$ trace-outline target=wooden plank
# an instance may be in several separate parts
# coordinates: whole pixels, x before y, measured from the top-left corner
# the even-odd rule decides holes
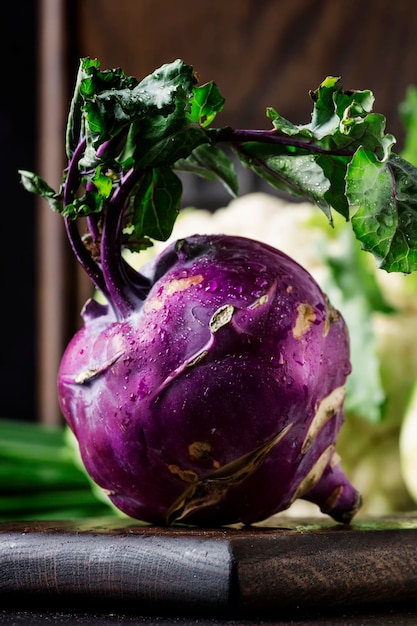
[[[310,609],[363,606],[369,604],[401,603],[417,599],[417,534],[394,526],[384,528],[378,524],[365,530],[358,524],[353,527],[344,528],[340,526],[316,531],[283,532],[265,536],[257,535],[254,542],[238,537],[231,540],[232,551],[237,564],[240,596],[240,608],[251,613],[291,609],[295,607]]]
[[[24,593],[30,596],[48,595],[71,596],[97,601],[118,601],[147,608],[156,607],[161,611],[180,606],[195,610],[226,609],[229,602],[229,588],[231,572],[231,561],[227,543],[223,539],[222,533],[187,533],[130,525],[119,529],[117,525],[82,527],[73,524],[55,525],[44,524],[1,528],[0,539],[0,594],[15,594],[18,599]]]
[[[179,527],[163,528],[146,526],[124,519],[73,522],[0,524],[0,598],[23,598],[88,600],[91,607],[102,606],[103,602],[112,602],[114,606],[133,607],[138,611],[190,611],[204,616],[211,614],[258,616],[278,616],[285,612],[318,609],[337,609],[417,603],[417,516],[410,515],[372,520],[360,520],[347,527],[325,519],[309,520],[279,519],[279,527],[203,529]]]

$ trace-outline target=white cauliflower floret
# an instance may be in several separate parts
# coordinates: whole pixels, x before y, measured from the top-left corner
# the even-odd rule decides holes
[[[154,242],[154,246],[144,253],[140,253],[139,261],[141,265],[151,256],[158,254],[169,243],[177,239],[196,234],[226,234],[249,237],[266,243],[286,253],[309,270],[320,284],[328,272],[319,254],[318,243],[324,238],[322,225],[327,225],[327,218],[310,203],[306,202],[296,204],[261,192],[255,192],[233,199],[230,204],[213,212],[202,209],[187,208],[181,211],[175,224],[171,237],[165,242]]]

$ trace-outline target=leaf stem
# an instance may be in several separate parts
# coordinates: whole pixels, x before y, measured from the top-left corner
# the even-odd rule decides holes
[[[91,237],[93,243],[98,243],[100,236],[100,232],[98,223],[99,221],[99,216],[96,214],[92,214],[87,216],[86,220]],[[86,186],[86,191],[95,191],[95,186],[89,181]]]
[[[65,220],[65,225],[68,239],[70,243],[73,252],[77,260],[86,272],[96,288],[103,293],[106,298],[109,298],[109,293],[107,289],[103,274],[97,263],[93,260],[91,256],[88,252],[80,236],[76,222],[67,218]]]
[[[256,130],[244,129],[234,129],[229,127],[213,129],[208,131],[210,135],[214,137],[215,142],[220,143],[227,143],[232,146],[246,142],[256,142],[276,144],[298,148],[307,150],[311,153],[332,154],[343,156],[352,156],[352,151],[341,149],[327,149],[320,146],[307,139],[305,141],[281,134],[275,129],[270,130],[254,129]]]
[[[67,175],[65,182],[63,196],[63,201],[65,207],[72,203],[72,197],[78,188],[80,176],[79,174],[78,165],[80,159],[84,153],[86,148],[86,138],[82,138],[78,144],[68,164]]]
[[[143,279],[143,288],[138,287],[137,280],[133,281],[126,263],[121,255],[121,234],[125,209],[131,191],[138,180],[139,174],[133,167],[125,175],[104,210],[100,253],[102,269],[105,283],[116,313],[119,319],[124,318],[137,309],[139,301],[144,299],[149,288],[146,279],[139,274],[136,278]],[[142,280],[138,280],[141,286]]]
[[[74,254],[77,260],[86,272],[96,288],[100,290],[106,298],[109,295],[102,272],[99,266],[91,256],[84,245],[77,227],[76,221],[66,218],[65,225],[68,239]],[[84,138],[79,143],[73,154],[68,166],[67,175],[64,187],[63,198],[64,207],[68,205],[72,202],[72,200],[79,185],[79,176],[78,164],[81,157],[84,154],[86,146],[86,139]],[[96,233],[92,233],[93,239]]]

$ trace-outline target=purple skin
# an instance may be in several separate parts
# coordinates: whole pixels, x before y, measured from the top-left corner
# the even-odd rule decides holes
[[[348,331],[340,314],[334,310],[310,274],[286,255],[265,244],[240,237],[195,235],[170,246],[152,263],[140,271],[153,282],[147,298],[127,319],[117,320],[111,308],[92,301],[84,308],[84,327],[74,336],[63,357],[57,382],[61,408],[80,445],[81,458],[94,481],[103,488],[117,508],[135,519],[162,525],[178,522],[203,526],[257,522],[288,508],[297,497],[312,501],[336,520],[348,524],[360,506],[360,497],[342,471],[334,445],[343,420],[344,385],[350,370]]]

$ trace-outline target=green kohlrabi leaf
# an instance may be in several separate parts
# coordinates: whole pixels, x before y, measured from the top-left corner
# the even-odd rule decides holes
[[[193,94],[191,101],[190,119],[203,127],[207,126],[212,123],[217,113],[222,110],[225,100],[214,83],[210,82],[200,87],[194,87]]]
[[[196,80],[192,67],[179,60],[166,64],[148,76],[139,83],[133,79],[129,79],[120,71],[114,72],[102,72],[95,66],[87,66],[89,75],[80,82],[87,146],[84,158],[81,162],[87,169],[97,165],[96,150],[105,142],[118,137],[119,141],[127,135],[127,142],[118,160],[124,167],[143,168],[165,166],[189,154],[198,145],[208,140],[203,130],[192,118],[197,115],[193,104],[196,98],[194,87]],[[204,116],[206,124],[222,106],[218,92],[212,84],[205,94],[205,100],[200,102],[200,115]],[[82,65],[82,71],[86,73],[86,68]]]
[[[135,91],[138,81],[132,77],[127,77],[120,68],[103,71],[99,69],[100,64],[97,59],[83,58],[80,62],[66,130],[66,145],[67,155],[70,160],[81,138],[88,135],[87,144],[95,147],[119,133],[130,121],[129,114],[132,107],[131,103],[135,98]]]
[[[392,271],[408,273],[417,267],[417,197],[412,191],[417,186],[417,172],[415,168],[399,157],[394,155],[386,162],[379,161],[374,154],[360,147],[348,166],[346,193],[350,204],[352,227],[364,250],[372,252],[380,268]]]
[[[106,199],[110,197],[113,185],[112,176],[111,172],[107,171],[104,173],[102,167],[98,167],[95,172],[92,181],[98,194]]]
[[[322,148],[335,149],[341,151],[347,147],[351,153],[361,146],[377,153],[381,159],[388,158],[391,147],[395,142],[394,136],[385,133],[385,117],[379,114],[372,113],[374,98],[370,91],[345,91],[338,85],[339,79],[334,77],[328,77],[312,95],[314,103],[311,123],[304,126],[303,129],[309,129]]]
[[[214,180],[218,179],[234,197],[238,194],[238,180],[234,166],[232,162],[222,149],[215,145],[203,144],[195,149],[188,158],[177,161],[174,165],[175,169],[186,172],[195,174],[207,179]]]
[[[105,205],[105,196],[102,195],[94,191],[87,191],[86,193],[74,199],[72,203],[67,204],[62,208],[61,213],[63,217],[72,220],[83,217],[89,216],[93,214],[97,214],[102,212]]]
[[[149,118],[145,121],[132,124],[127,139],[125,147],[120,157],[123,168],[147,169],[153,167],[173,166],[176,161],[187,156],[200,145],[208,142],[208,137],[200,127],[191,125],[186,118],[174,112],[166,117],[158,116]]]
[[[337,114],[335,98],[339,89],[337,85],[339,81],[339,77],[333,77],[329,76],[322,83],[316,91],[311,94],[314,104],[311,124],[307,125],[307,128],[311,129],[312,133],[320,140],[329,135],[333,135],[339,130],[340,120],[340,114]]]
[[[314,143],[315,148],[320,150],[331,151],[334,156],[341,156],[347,151],[351,156],[360,145],[377,153],[381,159],[388,157],[391,147],[395,142],[394,136],[385,133],[385,120],[384,116],[372,112],[374,97],[370,91],[344,91],[339,84],[339,78],[333,77],[327,77],[316,91],[310,94],[314,103],[311,122],[303,125],[295,125],[283,118],[272,108],[267,109],[267,116],[272,120],[274,128],[278,131],[293,138],[294,146],[302,148],[302,144],[297,144],[297,139],[304,143],[304,148],[308,148],[306,141],[310,137],[310,144]]]
[[[126,77],[122,71],[100,71],[96,66],[88,66],[89,76],[81,82],[80,91],[84,101],[83,110],[91,133],[95,134],[94,143],[99,144],[119,133],[121,129],[138,119],[159,115],[166,115],[173,112],[177,104],[178,99],[183,100],[192,95],[192,88],[195,82],[194,74],[192,68],[181,61],[177,61],[170,64],[166,64],[145,78],[139,83],[134,79]]]
[[[349,208],[345,194],[340,193],[340,189],[345,189],[346,168],[349,160],[346,156],[339,156],[323,154],[316,155],[316,162],[322,169],[325,176],[329,182],[329,186],[323,195],[327,206],[333,209],[347,220],[349,219]],[[314,195],[310,195],[311,199],[321,208],[321,204],[315,200]],[[330,223],[333,224],[333,217],[330,213],[328,217]]]
[[[294,124],[280,115],[274,108],[268,107],[266,111],[267,117],[272,120],[272,122],[274,129],[290,137],[295,137],[299,134],[305,140],[313,137],[312,133],[307,127]]]
[[[128,236],[125,241],[129,248],[134,249],[136,241],[141,249],[144,236],[157,240],[165,241],[170,235],[179,211],[182,192],[182,185],[180,180],[170,168],[159,168],[146,173],[141,180],[134,196],[132,210],[127,213],[131,220],[125,228],[125,232]]]
[[[41,177],[29,171],[23,170],[19,170],[19,175],[20,173],[22,183],[25,189],[30,192],[44,197],[47,201],[52,210],[61,212],[63,207],[62,196],[60,193],[56,193]]]
[[[223,101],[217,89],[213,84],[209,84],[200,91],[196,90],[190,93],[179,89],[176,94],[172,109],[168,110],[163,113],[159,110],[143,118],[139,116],[131,125],[125,147],[118,160],[124,168],[131,167],[138,169],[170,166],[180,159],[187,158],[198,147],[209,142],[209,138],[203,126],[208,125],[222,107]]]
[[[279,150],[272,152],[270,144],[251,142],[239,149],[239,156],[243,164],[247,166],[273,186],[297,196],[306,196],[310,198],[321,208],[331,222],[331,209],[325,197],[330,188],[330,180],[327,176],[319,160],[320,155],[316,154],[295,153],[285,150],[286,154],[279,155],[275,154]]]
[[[306,196],[321,208],[332,224],[332,209],[349,219],[349,207],[345,193],[345,182],[348,165],[352,156],[359,147],[364,147],[383,161],[388,160],[392,146],[396,140],[390,135],[385,133],[385,120],[383,116],[371,112],[374,99],[370,91],[354,91],[346,92],[338,85],[339,79],[329,76],[311,96],[314,103],[311,123],[304,125],[296,125],[283,118],[272,108],[267,109],[267,117],[271,119],[276,134],[263,137],[263,141],[241,143],[234,146],[241,161],[272,185],[297,196]],[[248,140],[256,135],[247,133]]]

